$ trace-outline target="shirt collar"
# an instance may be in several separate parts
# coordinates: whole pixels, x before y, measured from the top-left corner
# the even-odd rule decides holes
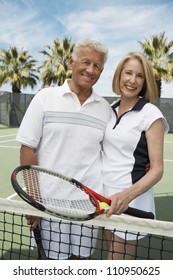
[[[92,91],[92,93],[90,97],[89,96],[88,101],[100,101],[102,99],[101,96],[100,96],[94,92],[93,88]],[[64,88],[63,95],[70,93],[72,94],[72,92],[69,86],[68,81],[71,79],[67,79],[67,81],[66,79],[63,85]]]
[[[148,101],[144,98],[140,98],[138,101],[130,111],[139,111],[143,108],[146,103],[148,103]],[[112,104],[112,108],[115,112],[115,110],[120,104],[121,100],[120,100],[117,102]]]

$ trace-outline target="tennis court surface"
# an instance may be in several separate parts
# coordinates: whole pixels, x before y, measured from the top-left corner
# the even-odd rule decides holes
[[[163,178],[154,188],[157,216],[157,220],[153,221],[148,219],[132,218],[125,216],[116,216],[106,219],[104,215],[98,217],[92,220],[82,223],[82,226],[89,226],[93,227],[100,226],[99,235],[96,244],[92,247],[91,245],[91,254],[90,259],[106,259],[108,253],[103,235],[103,230],[105,227],[117,231],[125,230],[128,231],[135,231],[137,242],[135,259],[143,260],[144,259],[156,259],[173,260],[173,219],[172,215],[173,211],[173,192],[171,183],[172,179],[173,161],[173,134],[168,134],[165,138],[165,149],[164,153],[165,171]],[[13,170],[19,163],[19,145],[15,143],[16,128],[10,128],[12,129],[1,127],[0,132],[0,198],[0,259],[12,260],[23,259],[37,259],[38,257],[37,249],[30,246],[30,241],[31,233],[29,227],[26,225],[25,214],[47,217],[47,215],[34,209],[16,196],[11,186],[10,177]],[[147,234],[147,236],[140,240],[140,235]],[[77,238],[81,239],[80,234]],[[61,244],[60,245],[61,250],[63,250]],[[57,259],[59,253],[57,251]]]

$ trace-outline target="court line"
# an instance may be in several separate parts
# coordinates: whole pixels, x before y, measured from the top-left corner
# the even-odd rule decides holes
[[[15,137],[14,139],[4,140],[5,141],[0,141],[0,144],[8,142],[16,141]]]
[[[0,148],[6,148],[19,149],[21,147],[14,146],[0,145]]]
[[[13,198],[18,195],[16,192],[6,198],[7,199],[9,200]],[[26,187],[25,187],[21,189],[25,190],[23,191],[26,191]]]
[[[11,137],[12,136],[16,136],[16,134],[11,134],[9,135],[1,135],[0,138]]]
[[[4,145],[0,145],[0,148],[10,148],[17,149],[20,147],[18,146],[14,146]],[[11,142],[15,142],[16,144],[16,139],[14,138],[12,139],[0,141],[0,144]]]
[[[19,149],[20,147],[5,146],[0,145],[0,148],[10,148]],[[6,199],[10,200],[11,199],[15,197],[16,195],[17,197],[17,193],[13,193],[13,194],[7,197]],[[15,139],[10,139],[12,140],[1,141],[0,143],[8,142],[17,140]],[[17,134],[10,134],[12,135],[0,136],[2,138],[3,137],[14,136]],[[163,160],[166,162],[173,162],[173,160],[165,159]],[[166,141],[163,143],[169,144],[173,144],[173,142]]]
[[[15,193],[11,195],[6,198],[7,199],[9,200],[15,197],[16,195],[17,197],[17,193]]]

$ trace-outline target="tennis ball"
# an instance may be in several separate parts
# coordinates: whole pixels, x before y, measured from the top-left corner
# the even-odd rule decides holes
[[[100,210],[103,209],[109,208],[109,205],[108,204],[104,202],[100,202],[100,204],[99,202]]]

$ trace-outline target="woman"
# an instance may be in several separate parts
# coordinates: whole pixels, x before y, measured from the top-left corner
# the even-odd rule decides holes
[[[160,110],[153,104],[156,100],[158,96],[157,87],[152,68],[148,60],[140,53],[130,53],[122,59],[117,68],[114,74],[112,86],[115,93],[121,96],[121,100],[111,105],[114,113],[112,120],[108,123],[103,144],[103,167],[105,196],[110,197],[112,201],[110,209],[107,214],[108,218],[112,214],[121,214],[130,206],[155,213],[154,199],[152,187],[162,178],[163,172],[163,154],[164,132],[168,130],[168,125]],[[125,232],[113,234],[110,230],[105,230],[105,236],[109,250],[108,259],[129,259],[134,258],[135,250],[136,238],[134,234],[126,234],[126,244],[125,241]],[[150,169],[146,173],[146,167],[150,163]]]

